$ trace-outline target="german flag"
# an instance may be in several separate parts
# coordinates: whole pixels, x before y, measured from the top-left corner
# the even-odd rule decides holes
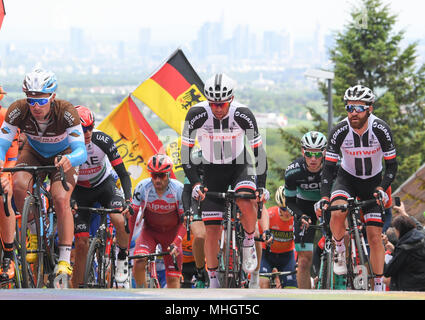
[[[203,94],[204,84],[189,62],[181,49],[177,49],[157,71],[140,85],[132,94],[139,99],[164,121],[168,125],[179,134],[181,134],[186,114],[190,107],[201,101],[206,100]]]

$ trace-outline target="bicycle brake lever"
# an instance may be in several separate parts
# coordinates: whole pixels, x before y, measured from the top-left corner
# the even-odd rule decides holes
[[[69,186],[67,184],[65,174],[62,166],[59,167],[60,175],[60,179],[62,183],[63,187],[66,191],[69,191]],[[60,161],[62,157],[62,155],[58,155],[57,157],[58,161]]]

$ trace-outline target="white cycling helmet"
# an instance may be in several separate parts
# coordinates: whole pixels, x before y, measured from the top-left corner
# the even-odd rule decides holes
[[[350,101],[362,101],[369,104],[373,104],[375,100],[375,96],[371,89],[362,85],[354,85],[356,86],[349,87],[345,92],[344,96],[344,100],[345,102]]]
[[[286,207],[286,204],[284,192],[284,186],[280,186],[277,190],[275,194],[275,200],[278,206],[284,208]]]
[[[327,144],[327,139],[325,135],[319,132],[315,131],[310,131],[303,135],[302,139],[301,140],[301,144],[304,149],[318,149],[323,150],[326,148]]]
[[[38,68],[25,75],[22,88],[25,93],[54,93],[57,88],[57,80],[55,74],[51,72]]]
[[[208,79],[205,84],[204,89],[204,94],[208,101],[217,102],[224,102],[229,101],[233,97],[234,87],[234,81],[225,74],[216,74],[216,75]]]

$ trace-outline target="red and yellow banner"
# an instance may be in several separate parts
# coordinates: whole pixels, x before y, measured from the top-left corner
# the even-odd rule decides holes
[[[1,4],[0,2],[0,30],[2,25],[2,24],[4,17],[6,14],[4,5],[4,1],[2,0],[0,0]]]
[[[150,176],[146,169],[147,162],[151,156],[157,153],[164,153],[163,145],[140,111],[130,96],[128,96],[99,124],[97,128],[111,136],[115,143],[126,167],[130,174],[133,190],[138,182]]]
[[[144,103],[168,125],[180,135],[187,112],[191,106],[201,101],[205,100],[203,93],[204,84],[187,59],[181,49],[177,49],[153,75],[142,83],[132,94]]]

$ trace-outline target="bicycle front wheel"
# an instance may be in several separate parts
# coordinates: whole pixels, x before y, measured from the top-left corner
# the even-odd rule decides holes
[[[99,238],[93,238],[91,241],[88,253],[87,258],[85,269],[84,280],[84,288],[105,288],[105,271],[103,263],[104,259],[104,246]]]
[[[44,285],[43,276],[43,253],[40,249],[42,245],[42,241],[40,229],[40,210],[35,197],[31,195],[25,198],[21,221],[21,234],[20,238],[21,244],[21,254],[22,276],[22,284],[24,288],[42,288]],[[36,237],[37,241],[37,248],[30,246],[30,223],[35,223],[36,229],[36,234],[31,236],[32,237]],[[32,214],[33,217],[32,222],[29,220]]]

